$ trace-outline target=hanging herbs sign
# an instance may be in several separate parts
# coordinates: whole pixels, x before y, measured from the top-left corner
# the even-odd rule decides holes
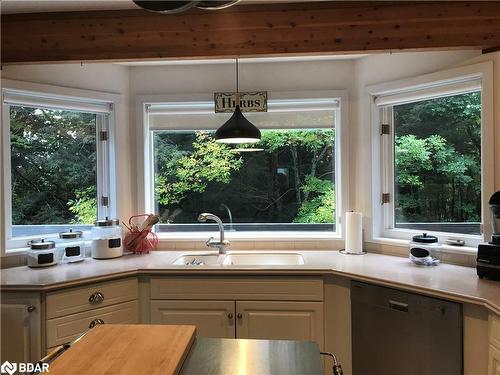
[[[267,112],[267,91],[254,91],[250,92],[239,92],[239,104],[241,112]],[[230,113],[234,112],[236,105],[236,92],[214,92],[215,112],[218,113]]]

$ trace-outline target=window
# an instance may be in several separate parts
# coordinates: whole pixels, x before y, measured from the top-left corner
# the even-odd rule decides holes
[[[98,103],[76,102],[68,98],[45,97],[32,94],[6,91],[4,97],[3,110],[6,127],[4,137],[8,141],[6,163],[7,176],[5,190],[7,194],[7,248],[25,247],[27,239],[44,237],[49,238],[64,230],[75,228],[82,230],[89,229],[97,218],[107,214],[109,202],[105,202],[101,197],[108,196],[107,146],[105,141],[111,112],[109,103]]]
[[[337,183],[338,154],[336,150],[336,130],[340,117],[339,99],[315,99],[311,100],[269,100],[267,113],[246,113],[247,118],[259,127],[262,133],[262,141],[253,145],[236,147],[215,142],[213,133],[231,114],[213,114],[213,103],[207,102],[162,103],[146,105],[151,151],[149,182],[150,192],[146,197],[152,210],[160,215],[161,219],[155,230],[161,232],[180,232],[216,230],[215,224],[197,222],[197,217],[202,212],[210,212],[219,215],[226,225],[226,230],[239,232],[258,231],[318,231],[334,233],[337,229],[338,204],[337,199],[340,190]]]
[[[394,135],[394,220],[395,228],[404,228],[479,235],[481,217],[481,91],[467,93],[392,106]]]
[[[482,73],[453,76],[452,70],[408,80],[412,84],[405,87],[403,81],[390,84],[380,85],[385,91],[377,92],[377,87],[368,89],[374,96],[374,102],[378,120],[376,125],[380,130],[375,149],[380,153],[380,169],[374,166],[374,181],[380,181],[380,189],[373,189],[381,195],[374,198],[374,210],[377,210],[377,201],[382,203],[379,220],[374,223],[375,233],[384,238],[409,239],[418,232],[431,232],[439,237],[441,242],[450,237],[463,238],[468,246],[476,246],[482,239],[482,224],[488,220],[485,216],[486,202],[492,191],[492,144],[484,135],[491,134],[492,124],[491,85],[482,78],[489,72],[487,66]],[[469,68],[458,68],[454,71],[473,70]]]

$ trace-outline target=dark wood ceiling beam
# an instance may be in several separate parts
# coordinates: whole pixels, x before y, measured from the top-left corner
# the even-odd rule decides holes
[[[209,12],[197,10],[175,15],[164,15],[132,10],[120,11],[24,14],[2,16],[1,33],[2,63],[16,63],[62,61],[86,61],[172,58],[206,58],[287,54],[310,54],[353,53],[371,51],[473,48],[486,50],[500,45],[500,2],[493,1],[431,2],[332,2],[235,6],[226,10]]]

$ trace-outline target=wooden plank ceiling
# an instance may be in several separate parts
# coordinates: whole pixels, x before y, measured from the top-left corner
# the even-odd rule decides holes
[[[25,14],[2,15],[1,20],[1,63],[154,59],[205,58],[245,56],[352,53],[375,51],[451,49],[463,48],[494,49],[500,46],[500,1],[429,2],[354,2],[316,2],[312,3],[241,5],[218,11],[194,10],[176,15],[165,15],[139,10]]]

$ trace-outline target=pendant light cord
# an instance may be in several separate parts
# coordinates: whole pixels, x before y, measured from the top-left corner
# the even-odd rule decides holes
[[[237,90],[237,94],[239,91],[239,61],[237,57],[236,60],[236,80]]]
[[[239,106],[239,98],[240,100],[239,91],[239,61],[237,57],[236,60],[236,84],[237,88],[236,97],[236,105]]]

